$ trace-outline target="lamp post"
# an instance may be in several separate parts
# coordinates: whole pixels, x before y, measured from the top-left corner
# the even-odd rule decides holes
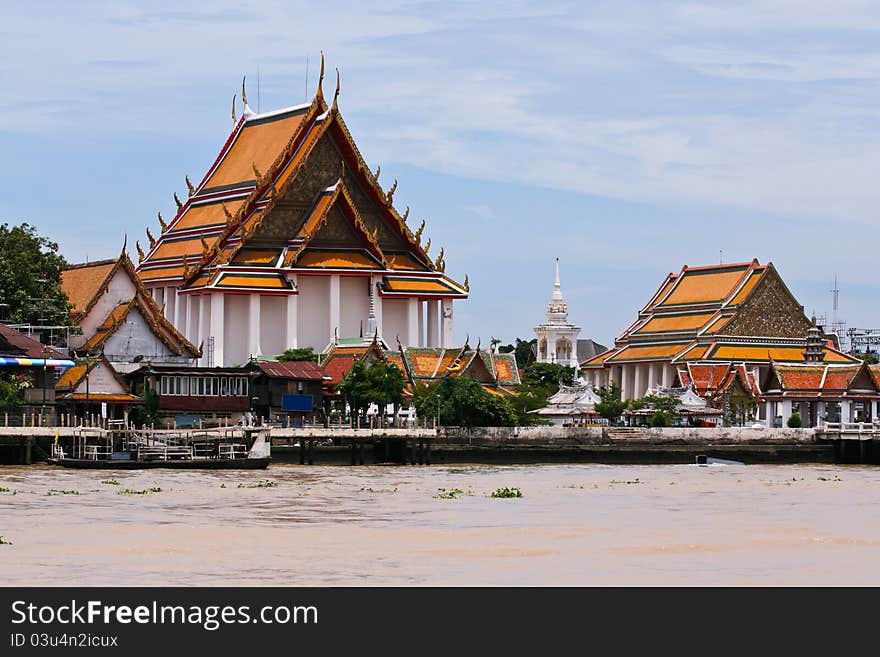
[[[41,410],[41,426],[45,424],[46,389],[47,387],[47,361],[50,351],[48,347],[44,345],[43,352],[43,396]]]
[[[437,413],[435,425],[438,429],[440,425],[439,419],[440,421],[440,402],[441,398],[440,394],[436,394],[435,396],[437,400]]]

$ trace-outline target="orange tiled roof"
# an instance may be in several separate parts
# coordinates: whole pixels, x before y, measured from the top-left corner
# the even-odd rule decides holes
[[[728,265],[700,268],[684,268],[671,290],[659,303],[658,307],[715,302],[721,302],[731,295],[750,267],[752,263],[743,263],[734,265]]]
[[[248,248],[238,251],[232,260],[230,264],[239,265],[250,265],[269,266],[274,265],[280,256],[280,250],[274,249],[254,249]]]
[[[67,295],[72,305],[71,313],[74,318],[84,316],[89,311],[118,266],[118,259],[75,265],[61,272],[61,288]]]
[[[89,402],[128,403],[141,403],[143,399],[132,394],[112,393],[101,393],[91,392],[88,396],[84,393],[70,393],[63,396],[61,400],[78,401],[86,401],[87,397]]]
[[[296,263],[296,267],[311,268],[374,269],[380,269],[381,267],[376,261],[362,252],[327,252],[314,250],[307,253],[298,259]]]
[[[221,288],[240,288],[255,289],[278,290],[287,290],[291,287],[283,276],[276,274],[246,274],[224,273],[214,287]]]
[[[701,328],[716,314],[713,312],[681,314],[659,316],[655,316],[644,325],[635,331],[636,334],[660,332],[665,332],[695,330]]]
[[[672,358],[682,351],[689,343],[687,342],[679,342],[677,343],[668,343],[656,345],[629,345],[606,360],[609,363],[615,363],[636,360],[667,360]]]
[[[751,345],[719,344],[702,358],[706,360],[725,361],[768,362],[772,361],[793,362],[802,362],[804,358],[804,347],[798,346],[777,346],[771,345],[765,346]],[[853,358],[835,350],[825,348],[825,362],[848,363],[855,362]]]

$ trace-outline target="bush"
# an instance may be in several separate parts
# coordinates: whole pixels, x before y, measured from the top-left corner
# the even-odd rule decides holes
[[[802,428],[802,420],[798,412],[794,412],[788,420],[786,425],[790,428]]]
[[[672,422],[671,416],[667,413],[663,411],[658,410],[653,413],[650,419],[650,427],[667,427],[671,426]]]

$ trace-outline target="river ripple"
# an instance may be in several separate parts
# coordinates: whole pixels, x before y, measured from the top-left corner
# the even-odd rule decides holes
[[[1,585],[147,586],[158,585],[364,586],[407,585],[880,585],[880,525],[875,501],[880,491],[880,467],[817,465],[691,466],[686,465],[373,466],[357,467],[276,465],[265,471],[79,471],[40,466],[0,466],[0,536],[13,545],[0,545]],[[519,499],[494,499],[490,492],[505,486],[518,486],[525,496]],[[463,490],[453,499],[438,498],[439,488]],[[120,492],[162,489],[143,495]],[[275,486],[251,488],[267,479]]]

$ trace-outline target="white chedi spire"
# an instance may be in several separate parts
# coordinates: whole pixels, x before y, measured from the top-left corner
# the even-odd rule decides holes
[[[567,323],[567,307],[562,294],[560,277],[559,258],[557,257],[555,261],[555,277],[554,288],[550,303],[548,305],[548,310],[547,315],[548,323],[556,324],[561,323]]]
[[[547,308],[547,321],[534,329],[538,340],[537,361],[555,363],[578,368],[577,349],[577,338],[581,329],[568,321],[567,307],[561,289],[560,267],[559,258],[555,260],[555,276],[553,293]]]

